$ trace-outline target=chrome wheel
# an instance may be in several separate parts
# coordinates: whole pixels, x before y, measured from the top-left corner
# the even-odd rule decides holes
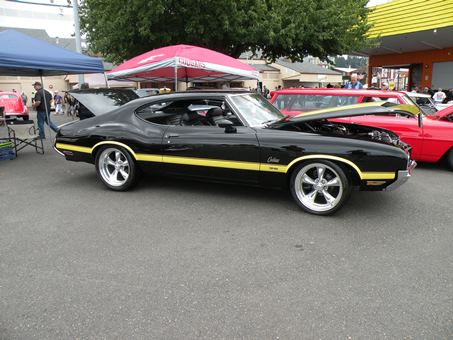
[[[131,167],[129,163],[128,159],[124,153],[118,149],[114,148],[105,148],[101,153],[98,158],[98,166],[99,172],[103,180],[109,185],[113,187],[119,187],[124,185],[127,181],[130,175],[131,171]]]
[[[324,163],[312,163],[304,166],[299,170],[294,180],[294,191],[301,204],[310,210],[317,213],[328,212],[334,210],[342,200],[345,184],[342,178],[334,168]]]

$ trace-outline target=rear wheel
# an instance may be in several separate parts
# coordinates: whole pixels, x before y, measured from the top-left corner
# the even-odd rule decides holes
[[[351,190],[351,186],[347,177],[341,167],[332,162],[323,160],[318,160],[298,165],[292,173],[290,181],[290,188],[292,196],[298,205],[304,210],[310,213],[320,215],[329,215],[340,209],[349,197]]]
[[[136,177],[136,166],[134,160],[124,148],[117,146],[110,146],[102,149],[97,152],[96,157],[95,164],[98,176],[108,188],[117,191],[124,191],[130,188],[134,184]]]

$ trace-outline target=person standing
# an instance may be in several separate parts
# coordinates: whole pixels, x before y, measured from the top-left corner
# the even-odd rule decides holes
[[[69,95],[67,91],[65,91],[63,99],[64,105],[64,111],[69,117],[70,104],[69,100]]]
[[[352,73],[354,74],[351,74],[351,80],[346,84],[345,88],[348,89],[363,89],[363,85],[358,81],[358,77],[356,73]]]
[[[268,88],[264,85],[263,86],[263,96],[268,99],[269,98],[269,94],[270,92]]]
[[[56,93],[54,97],[55,109],[55,115],[64,114],[63,110],[63,106],[62,101],[63,99],[61,95],[57,92]]]
[[[25,107],[27,104],[28,98],[26,94],[22,91],[21,96],[22,101]]]
[[[435,93],[432,98],[433,98],[436,104],[440,104],[445,100],[446,96],[446,95],[442,90],[442,88],[440,88],[439,87],[438,92]]]
[[[45,139],[44,123],[47,123],[51,129],[55,132],[59,131],[58,127],[51,121],[49,113],[52,96],[48,91],[43,89],[42,84],[37,81],[33,84],[32,84],[36,92],[34,97],[32,106],[36,109],[37,113],[37,117],[39,134],[39,138]]]
[[[389,84],[386,82],[382,82],[381,85],[381,90],[386,91],[390,90],[389,89]]]

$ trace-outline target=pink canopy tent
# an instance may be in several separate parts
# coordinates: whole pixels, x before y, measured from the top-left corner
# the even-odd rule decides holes
[[[110,71],[107,75],[108,79],[138,81],[167,81],[172,82],[183,81],[187,82],[198,81],[215,82],[256,79],[259,79],[257,71],[252,67],[226,55],[204,48],[188,45],[175,45],[161,48],[150,51],[129,60]]]

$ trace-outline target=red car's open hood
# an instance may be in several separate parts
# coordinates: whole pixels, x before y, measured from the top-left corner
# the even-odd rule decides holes
[[[441,120],[448,120],[447,117],[453,114],[453,105],[442,110],[436,112],[435,115],[436,119]]]

